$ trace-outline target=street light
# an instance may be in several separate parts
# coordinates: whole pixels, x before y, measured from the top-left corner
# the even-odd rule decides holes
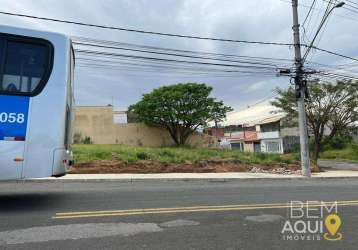
[[[303,57],[302,62],[303,64],[306,58],[307,58],[308,54],[313,46],[314,43],[319,33],[330,14],[332,13],[334,9],[339,8],[345,5],[345,1],[344,3],[343,1],[336,4],[336,5],[332,7],[328,13],[324,16],[313,39],[307,49]]]
[[[341,2],[337,4],[333,7],[335,8],[339,8],[343,6],[344,4],[345,6],[345,2]]]

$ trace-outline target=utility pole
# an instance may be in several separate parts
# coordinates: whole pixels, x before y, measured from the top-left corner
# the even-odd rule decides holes
[[[298,110],[299,127],[300,141],[301,163],[303,177],[311,177],[309,152],[308,133],[305,108],[305,103],[306,85],[303,80],[303,66],[301,54],[301,49],[299,28],[300,26],[298,20],[298,0],[292,0],[293,20],[293,34],[294,38],[295,60],[295,78],[294,76],[295,83],[295,87],[297,100]]]

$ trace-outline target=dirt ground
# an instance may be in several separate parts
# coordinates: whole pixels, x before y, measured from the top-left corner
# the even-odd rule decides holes
[[[70,173],[77,174],[86,174],[109,173],[206,173],[239,172],[268,172],[286,174],[299,173],[301,168],[299,164],[279,164],[263,166],[261,165],[250,165],[237,161],[227,161],[223,160],[219,161],[203,161],[192,163],[193,162],[188,162],[181,164],[171,164],[149,161],[139,161],[135,163],[124,163],[114,160],[102,160],[96,161],[78,163],[71,169]],[[318,167],[313,167],[312,172],[319,172]]]

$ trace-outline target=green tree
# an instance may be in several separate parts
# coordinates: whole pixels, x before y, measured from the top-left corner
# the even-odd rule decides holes
[[[328,133],[326,140],[328,141],[338,134],[343,134],[350,129],[358,119],[358,83],[350,81],[338,81],[335,83],[323,83],[317,81],[313,82],[309,82],[308,87],[309,97],[306,101],[306,111],[308,127],[314,138],[313,161],[316,162],[322,149],[322,144],[325,136],[325,132]],[[297,125],[297,102],[295,96],[295,91],[293,87],[291,87],[287,90],[277,89],[278,97],[271,103],[275,106],[279,108],[287,114],[287,118],[293,122],[291,125]]]
[[[226,116],[227,112],[232,111],[232,108],[224,105],[223,101],[219,101],[209,96],[213,88],[204,84],[190,83],[180,83],[175,85],[165,86],[155,89],[150,93],[143,95],[142,100],[135,104],[130,106],[128,110],[136,115],[138,120],[152,126],[160,126],[166,129],[170,134],[176,145],[184,145],[191,134],[200,126],[206,126],[210,121],[218,122],[222,121]]]

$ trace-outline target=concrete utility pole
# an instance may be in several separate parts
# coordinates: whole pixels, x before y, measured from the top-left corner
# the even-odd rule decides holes
[[[298,0],[292,0],[293,20],[293,34],[294,38],[295,58],[295,68],[296,70],[294,80],[295,80],[296,98],[297,96],[299,127],[300,140],[301,162],[302,172],[303,176],[307,177],[311,177],[310,162],[309,153],[308,132],[306,119],[305,104],[305,100],[306,86],[303,81],[303,67],[301,53],[300,37],[299,28],[300,26],[298,20]]]

